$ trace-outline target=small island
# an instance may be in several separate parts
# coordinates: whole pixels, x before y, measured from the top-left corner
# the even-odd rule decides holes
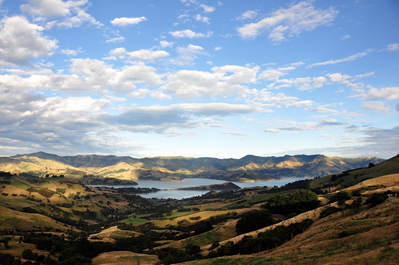
[[[199,186],[193,187],[179,188],[175,190],[211,190],[237,190],[241,188],[235,184],[231,182],[226,182],[222,184],[218,184]]]

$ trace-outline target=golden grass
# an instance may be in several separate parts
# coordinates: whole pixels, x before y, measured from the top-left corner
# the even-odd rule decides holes
[[[156,255],[149,255],[136,253],[128,251],[114,251],[110,252],[102,253],[93,259],[93,265],[153,265],[160,264],[160,261]]]
[[[34,213],[26,213],[17,211],[1,206],[0,207],[0,227],[3,229],[17,229],[21,231],[25,231],[34,230],[38,228],[44,229],[47,228],[57,229],[64,230],[68,229],[62,225],[58,223],[53,219],[43,215]]]
[[[391,175],[387,175],[366,180],[348,188],[347,190],[355,190],[371,186],[378,186],[382,185],[386,187],[392,187],[396,190],[399,190],[399,174],[389,174]]]
[[[185,222],[194,223],[198,221],[196,221],[190,220],[190,217],[197,217],[197,216],[201,217],[199,221],[208,219],[212,217],[229,213],[233,212],[235,211],[227,210],[221,210],[219,211],[206,211],[196,212],[186,215],[175,218],[171,220],[170,219],[164,220],[150,220],[153,224],[159,227],[165,227],[169,225],[177,226],[179,222]]]

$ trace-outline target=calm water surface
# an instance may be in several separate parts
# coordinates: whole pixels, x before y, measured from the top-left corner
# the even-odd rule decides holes
[[[153,188],[162,189],[161,191],[144,194],[139,195],[145,198],[160,198],[165,199],[169,198],[176,199],[180,199],[203,195],[210,191],[190,190],[168,190],[171,189],[193,187],[206,185],[221,184],[227,182],[222,180],[207,179],[201,178],[189,178],[182,181],[183,182],[160,181],[138,180],[134,180],[139,184],[131,187]],[[250,182],[232,182],[242,188],[261,186],[260,187],[266,186],[271,187],[277,186],[279,187],[288,183],[304,179],[302,178],[285,178],[281,180],[266,181]],[[128,187],[130,186],[114,186],[114,188]]]

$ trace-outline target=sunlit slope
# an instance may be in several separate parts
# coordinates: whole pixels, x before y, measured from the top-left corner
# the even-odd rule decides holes
[[[349,187],[368,179],[372,179],[383,176],[388,175],[395,174],[399,174],[399,155],[395,156],[378,164],[368,166],[368,167],[345,171],[338,174],[329,175],[318,179],[312,180],[310,187],[313,188],[329,189],[332,188],[344,188]]]
[[[37,175],[55,174],[78,178],[90,174],[105,177],[110,177],[126,179],[175,180],[188,177],[217,179],[229,181],[248,181],[267,180],[286,177],[316,177],[339,173],[343,171],[366,166],[370,163],[377,164],[384,160],[373,157],[351,158],[328,157],[321,155],[303,155],[276,157],[263,157],[248,155],[240,159],[221,159],[205,157],[201,158],[170,157],[136,158],[127,157],[91,155],[61,156],[40,152],[26,155],[18,155],[13,157],[0,159],[0,170],[16,173],[26,172]]]

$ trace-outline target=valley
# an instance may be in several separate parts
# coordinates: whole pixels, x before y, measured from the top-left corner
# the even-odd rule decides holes
[[[254,264],[377,264],[395,264],[399,256],[399,223],[398,214],[399,198],[399,156],[377,163],[369,162],[361,167],[346,169],[337,173],[294,181],[281,186],[255,186],[242,188],[225,183],[227,190],[213,191],[212,185],[193,187],[187,189],[202,189],[206,191],[203,195],[184,199],[150,199],[142,197],[136,187],[120,188],[87,186],[82,180],[86,178],[61,174],[66,172],[61,170],[53,174],[47,171],[46,175],[32,175],[26,172],[19,173],[2,171],[0,175],[0,239],[5,242],[0,247],[0,264],[12,264],[16,259],[22,263],[30,261],[39,264]],[[117,183],[121,180],[132,181],[121,176],[120,180],[108,178],[105,183]],[[53,170],[54,164],[47,162],[48,170]]]

